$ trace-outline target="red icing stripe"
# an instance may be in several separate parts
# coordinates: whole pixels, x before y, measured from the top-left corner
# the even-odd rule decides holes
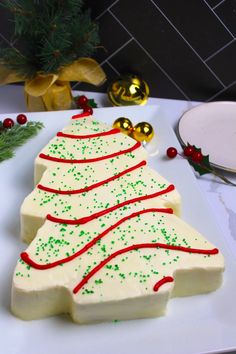
[[[73,290],[74,294],[78,293],[81,288],[88,282],[90,278],[94,275],[102,268],[113,259],[118,256],[122,254],[126,253],[130,251],[145,248],[161,248],[168,249],[177,250],[190,253],[211,254],[215,254],[219,252],[218,249],[205,250],[201,249],[192,249],[180,246],[174,246],[158,243],[145,243],[141,244],[135,244],[125,248],[119,250],[113,253],[105,259],[102,261],[95,267],[85,276],[84,277]]]
[[[100,263],[100,264],[108,259],[109,259],[107,262],[117,256],[118,255],[129,251],[129,250],[141,248],[160,248],[170,250],[181,251],[187,253],[193,253],[211,255],[217,254],[219,252],[217,248],[211,249],[210,250],[202,249],[191,248],[182,246],[177,246],[160,243],[147,243],[143,244],[133,245],[126,248],[120,250],[114,253],[105,260]],[[92,241],[86,245],[79,251],[72,255],[60,260],[51,263],[45,264],[40,264],[33,261],[30,257],[27,252],[21,252],[21,259],[26,263],[36,269],[43,270],[49,269],[57,266],[63,263],[67,263],[71,261],[85,252],[90,248],[100,239],[113,229],[113,227],[106,230]],[[131,248],[135,246],[137,248]],[[112,256],[113,258],[108,258]]]
[[[53,216],[49,214],[46,216],[47,220],[58,223],[75,225],[80,224],[84,224],[91,221],[96,218],[100,217],[117,209],[122,207],[136,202],[140,202],[144,200],[150,199],[170,192],[174,190],[175,189],[174,185],[171,185],[165,189],[162,190],[152,194],[134,198],[123,202],[101,211],[93,214],[89,216],[80,218],[75,220],[58,218]],[[169,208],[163,208],[162,211],[170,213],[173,213],[173,210]]]
[[[122,176],[129,173],[130,172],[147,164],[146,163],[144,160],[138,164],[127,169],[118,174],[107,179],[96,183],[91,185],[87,187],[82,188],[77,190],[60,190],[54,189],[44,186],[40,184],[37,185],[37,188],[44,191],[57,194],[69,195],[73,194],[77,194],[87,192],[98,187],[117,179]]]
[[[88,112],[82,112],[84,113],[77,114],[72,116],[72,119],[77,119],[89,116],[92,115]]]
[[[111,129],[111,130],[103,132],[92,134],[85,135],[81,135],[67,134],[62,132],[58,132],[57,135],[58,137],[62,137],[74,139],[83,139],[94,138],[98,137],[111,135],[120,133],[120,130],[118,129]]]
[[[121,219],[116,223],[113,225],[109,227],[87,244],[81,249],[72,255],[54,262],[45,264],[41,264],[34,262],[26,252],[21,253],[21,258],[29,265],[37,269],[45,270],[46,269],[52,268],[59,265],[63,263],[67,263],[76,258],[85,252],[110,232],[115,229],[126,221],[136,217],[140,215],[148,213],[163,212],[163,210],[158,208],[149,208],[151,209],[142,210],[138,212],[133,213]]]
[[[141,143],[139,142],[138,141],[135,145],[127,149],[116,152],[109,155],[107,155],[95,158],[87,159],[81,159],[77,160],[69,159],[63,159],[50,156],[46,155],[47,154],[41,153],[39,155],[39,157],[47,160],[62,163],[90,163],[99,161],[111,158],[127,153],[131,152],[135,150],[141,146]]]
[[[156,283],[153,288],[153,289],[156,293],[162,285],[168,282],[172,282],[174,281],[173,277],[169,276],[167,276],[163,278]]]

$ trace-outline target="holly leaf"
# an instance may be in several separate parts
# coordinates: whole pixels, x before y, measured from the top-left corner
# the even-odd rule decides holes
[[[98,106],[94,99],[88,99],[88,106],[92,108],[97,108]],[[75,96],[74,99],[75,104],[77,107],[78,108],[82,109],[82,107],[78,105],[78,100],[80,96]]]
[[[89,99],[88,101],[88,105],[92,108],[97,108],[97,103],[93,100],[95,99]]]
[[[194,169],[195,171],[199,173],[200,177],[201,176],[205,174],[212,173],[212,169],[209,160],[209,155],[204,155],[202,154],[203,157],[201,162],[199,163],[192,161],[191,158],[188,158],[188,160],[190,164]],[[194,145],[192,145],[195,150],[202,153],[201,148],[198,148]],[[188,146],[190,145],[188,142]]]

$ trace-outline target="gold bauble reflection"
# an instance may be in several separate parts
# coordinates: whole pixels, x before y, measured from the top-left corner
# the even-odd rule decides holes
[[[109,98],[113,105],[117,106],[140,105],[144,105],[147,101],[149,94],[149,88],[146,82],[141,78],[136,75],[132,75],[128,74],[129,75],[123,75],[114,81],[109,85],[107,93]]]
[[[115,120],[113,124],[113,128],[118,129],[123,133],[127,135],[128,135],[132,132],[133,128],[132,122],[127,118],[125,117],[119,117],[119,118]]]
[[[146,142],[150,142],[152,139],[154,135],[154,130],[152,126],[147,122],[141,122],[136,125],[135,126],[132,133],[133,138],[138,141],[141,142],[145,141]]]

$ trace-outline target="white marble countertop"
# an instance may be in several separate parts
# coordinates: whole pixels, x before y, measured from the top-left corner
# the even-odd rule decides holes
[[[201,177],[196,176],[200,188],[204,194],[206,199],[209,204],[216,221],[218,224],[223,236],[228,244],[236,262],[236,187],[230,186],[225,184],[212,175],[208,174]],[[0,87],[0,113],[10,113],[23,112],[27,111],[24,99],[23,90],[22,86],[12,85],[7,85],[9,86]],[[181,115],[186,111],[200,103],[177,100],[153,98],[149,98],[148,104],[153,105],[158,104],[164,112],[169,122],[174,129]],[[78,91],[74,94],[84,94],[89,98],[94,98],[98,105],[98,107],[106,107],[111,106],[107,98],[107,95],[93,92],[82,92]],[[236,183],[236,174],[223,172],[222,173],[233,182]]]

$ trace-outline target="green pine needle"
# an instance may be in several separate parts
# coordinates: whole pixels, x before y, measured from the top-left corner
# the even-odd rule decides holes
[[[29,79],[34,77],[39,72],[46,74],[51,73],[58,73],[63,66],[71,64],[77,59],[81,57],[91,56],[97,48],[99,42],[98,29],[98,25],[91,20],[90,11],[83,8],[83,0],[6,0],[0,2],[0,8],[5,7],[11,14],[14,19],[14,33],[9,46],[5,42],[0,43],[0,62],[7,66],[11,70],[16,71],[19,75]]]
[[[14,156],[14,149],[22,145],[29,139],[33,137],[44,127],[43,123],[39,122],[29,122],[25,125],[15,125],[11,128],[2,130],[2,123],[0,126],[0,162],[1,162]]]

